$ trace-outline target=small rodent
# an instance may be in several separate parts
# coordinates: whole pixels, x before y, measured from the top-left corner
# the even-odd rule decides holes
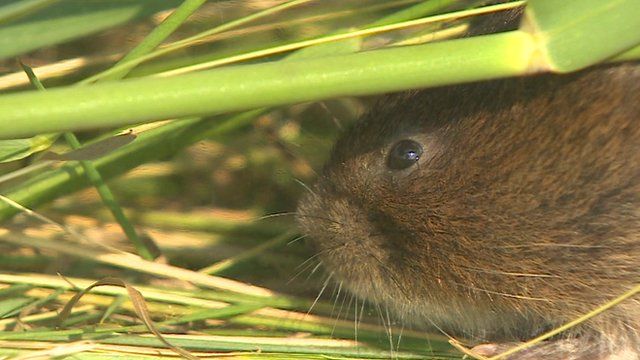
[[[472,340],[498,352],[572,320],[621,295],[640,283],[640,64],[621,64],[594,68],[567,75],[540,75],[482,82],[388,95],[339,140],[315,187],[300,201],[297,219],[302,230],[310,239],[327,271],[354,294],[392,309],[400,319],[438,328],[454,336]],[[640,359],[640,296],[636,296],[538,346],[513,355],[510,359]]]

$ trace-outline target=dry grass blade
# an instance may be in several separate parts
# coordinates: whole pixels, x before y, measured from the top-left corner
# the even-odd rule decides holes
[[[89,241],[71,229],[19,204],[4,196],[0,195],[1,200],[43,222],[57,227],[74,238],[84,243],[95,245],[102,249],[79,248],[76,244],[60,242],[55,242],[33,238],[28,238],[22,235],[14,236],[4,232],[2,240],[27,246],[33,246],[37,248],[44,248],[116,266],[130,269],[150,274],[187,281],[200,286],[228,290],[249,295],[268,297],[272,297],[274,293],[266,289],[225,278],[205,274],[177,267],[145,260],[140,257],[105,245],[97,241]],[[101,250],[107,248],[111,253]]]
[[[108,55],[88,56],[75,57],[58,61],[44,65],[35,67],[34,71],[39,79],[43,81],[54,78],[65,76],[93,66],[96,66],[111,62],[121,57],[121,52]],[[25,86],[29,84],[29,79],[24,76],[24,72],[21,70],[1,75],[0,78],[0,90],[8,89],[21,86]]]
[[[185,358],[192,360],[198,360],[199,358],[191,354],[187,351],[177,346],[173,345],[166,340],[155,326],[149,314],[144,298],[140,292],[134,288],[130,286],[123,280],[115,278],[105,278],[95,282],[88,287],[76,294],[65,306],[61,312],[58,319],[58,328],[66,320],[75,304],[78,302],[81,297],[95,287],[100,286],[116,286],[125,288],[134,307],[136,313],[150,331],[164,344],[172,350]]]
[[[26,316],[21,316],[19,319],[15,318],[7,318],[0,320],[0,331],[7,331],[13,325],[17,323],[24,325],[30,323],[44,320],[55,319],[59,314],[54,311],[47,311],[49,312],[44,312]],[[85,306],[81,306],[75,307],[71,310],[71,314],[76,314],[87,313],[97,308],[93,305],[87,305]]]
[[[96,348],[96,344],[88,341],[79,341],[72,343],[56,346],[52,348],[34,352],[24,355],[12,358],[12,360],[26,360],[47,359],[63,357],[86,351],[92,350]]]
[[[481,360],[487,360],[489,359],[481,355],[475,353],[470,349],[461,344],[460,342],[454,339],[450,339],[449,342],[451,345],[461,352],[465,354],[465,356],[470,357],[474,359]]]

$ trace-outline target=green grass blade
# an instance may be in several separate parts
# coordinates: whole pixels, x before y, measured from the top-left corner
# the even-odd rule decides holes
[[[136,19],[144,17],[158,11],[170,8],[176,4],[177,0],[161,1],[121,0],[65,0],[41,9],[38,11],[0,28],[0,59],[16,56],[33,50],[79,38]]]
[[[249,260],[263,253],[267,250],[282,244],[286,241],[291,239],[296,233],[295,231],[291,230],[273,238],[263,242],[253,248],[241,253],[234,257],[228,258],[219,262],[215,263],[198,271],[207,274],[218,274],[232,267],[241,262]]]
[[[138,59],[153,50],[159,45],[180,26],[182,25],[185,20],[204,4],[207,0],[185,0],[181,5],[148,35],[133,49],[112,68],[110,73],[102,77],[103,80],[110,80],[124,78],[133,67],[123,67],[120,65],[129,63],[134,60]]]
[[[32,286],[27,284],[16,284],[18,285],[14,285],[7,288],[0,289],[0,298],[9,297],[19,295],[21,295],[28,290],[29,290],[33,287]]]
[[[0,140],[0,163],[13,161],[22,159],[35,153],[43,151],[47,149],[55,142],[58,137],[58,134],[50,134],[46,135],[37,135],[29,138],[5,140]]]
[[[32,299],[28,298],[18,297],[12,297],[4,300],[0,300],[0,318],[4,318],[11,314],[16,310],[20,310],[21,309],[32,302]]]
[[[37,308],[56,300],[64,291],[60,289],[56,289],[53,293],[45,297],[39,299],[27,305],[27,308]],[[12,312],[10,312],[5,316],[9,317],[16,316],[24,309],[17,309]]]
[[[146,260],[153,260],[155,257],[146,242],[142,240],[136,231],[133,225],[126,216],[112,192],[95,166],[89,161],[84,160],[79,162],[83,168],[84,172],[91,183],[96,189],[103,203],[109,210],[121,228],[136,250],[136,253]],[[72,149],[79,149],[81,145],[76,137],[71,133],[64,133],[65,139]]]
[[[27,15],[42,8],[51,5],[59,0],[23,0],[21,1],[16,1],[7,5],[3,5],[0,9],[0,24],[6,23],[17,19]]]
[[[527,5],[525,13],[525,29],[530,32],[538,42],[541,52],[537,66],[557,72],[568,72],[577,70],[612,57],[640,44],[640,3],[636,0],[583,0],[578,2],[561,0],[530,0]]]

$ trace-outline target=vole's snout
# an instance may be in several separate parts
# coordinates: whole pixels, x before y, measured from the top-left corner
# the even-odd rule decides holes
[[[310,237],[314,247],[321,251],[325,251],[342,246],[347,246],[363,235],[358,229],[360,228],[356,223],[367,220],[360,213],[357,206],[353,204],[344,197],[337,195],[326,196],[327,192],[325,188],[322,196],[311,194],[302,199],[298,208],[297,220],[301,229]]]
[[[371,216],[375,217],[379,214],[367,212],[361,205],[346,197],[324,191],[321,196],[310,194],[302,199],[299,205],[297,219],[300,228],[307,236],[312,248],[328,270],[330,269],[337,280],[344,281],[347,286],[359,284],[359,286],[369,287],[379,270],[380,264],[387,260],[386,248],[377,228],[373,225]]]

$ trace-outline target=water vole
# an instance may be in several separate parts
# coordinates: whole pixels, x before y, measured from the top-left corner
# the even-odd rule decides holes
[[[480,342],[502,343],[525,340],[582,315],[640,283],[640,65],[628,64],[592,69],[569,75],[543,75],[468,84],[387,96],[339,140],[315,188],[300,203],[298,221],[320,255],[320,259],[333,277],[356,295],[391,308],[402,320],[437,326],[451,334]],[[640,359],[640,297],[628,300],[537,348],[514,356],[518,359],[579,359]]]

